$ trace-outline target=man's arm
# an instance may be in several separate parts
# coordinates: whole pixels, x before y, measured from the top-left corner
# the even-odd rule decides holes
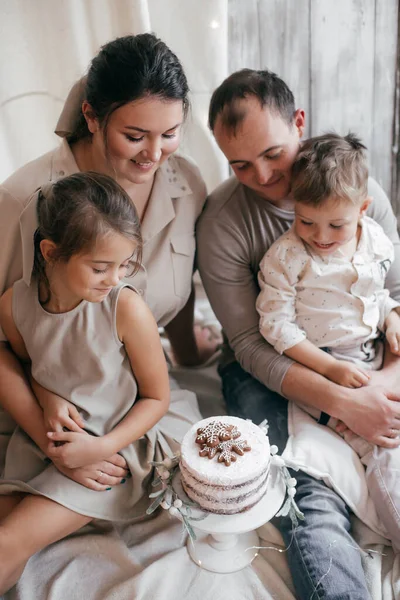
[[[374,219],[382,228],[393,244],[394,250],[394,260],[388,273],[386,279],[385,284],[390,293],[390,297],[400,303],[400,240],[397,227],[397,220],[395,216],[389,200],[382,188],[374,179],[369,178],[368,185],[368,193],[373,199],[367,211],[368,216]],[[371,373],[371,381],[373,384],[382,385],[392,390],[400,389],[400,357],[393,355],[391,352],[388,344],[386,344],[383,368],[379,371]],[[395,311],[400,312],[398,308]]]
[[[385,193],[378,183],[373,179],[369,177],[368,186],[368,194],[372,197],[372,201],[367,211],[367,215],[375,220],[383,229],[385,233],[391,241],[394,247],[394,260],[388,273],[386,279],[385,284],[390,293],[391,297],[398,302],[400,302],[400,240],[397,228],[397,221],[389,200]]]
[[[252,269],[251,242],[244,232],[236,230],[222,218],[208,218],[206,213],[200,219],[197,229],[197,252],[200,275],[207,295],[213,310],[223,329],[236,358],[243,368],[272,390],[281,393],[281,384],[288,368],[294,363],[288,357],[279,355],[262,337],[259,330],[259,318],[256,308],[256,302],[259,291],[257,280],[258,265],[256,260],[255,270]]]
[[[294,401],[320,410],[345,423],[347,427],[366,440],[383,447],[392,448],[399,446],[400,439],[393,439],[392,432],[400,429],[400,394],[394,395],[385,386],[370,385],[355,389],[350,389],[340,386],[299,364],[295,363],[288,370],[282,385],[282,394],[287,398]]]

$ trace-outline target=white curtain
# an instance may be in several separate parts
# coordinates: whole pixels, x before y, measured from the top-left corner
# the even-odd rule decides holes
[[[191,89],[192,111],[185,128],[182,150],[197,162],[210,190],[227,176],[227,166],[207,127],[207,111],[211,93],[227,74],[227,0],[0,0],[0,182],[22,165],[54,147],[58,142],[53,130],[69,88],[87,69],[91,59],[103,44],[117,36],[152,31],[167,43],[183,63]]]

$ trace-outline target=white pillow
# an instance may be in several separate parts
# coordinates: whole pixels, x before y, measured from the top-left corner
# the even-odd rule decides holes
[[[377,533],[385,537],[385,530],[381,524],[373,503],[369,495],[365,475],[365,469],[360,459],[353,449],[337,434],[329,427],[318,424],[313,418],[294,403],[289,401],[288,409],[289,431],[289,439],[282,457],[297,466],[303,471],[318,479],[322,480],[339,494],[354,513],[369,527]]]

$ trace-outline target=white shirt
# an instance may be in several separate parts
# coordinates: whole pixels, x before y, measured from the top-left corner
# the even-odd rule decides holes
[[[383,332],[386,316],[399,304],[389,297],[389,292],[384,287],[386,274],[394,258],[393,245],[379,225],[367,216],[361,222],[362,227],[360,239],[354,256],[350,259],[339,250],[328,256],[323,257],[313,252],[296,234],[293,227],[273,244],[260,262],[259,282],[261,290],[257,300],[257,307],[260,317],[260,331],[267,341],[280,353],[306,339],[319,347],[336,349],[336,354],[349,355],[355,359],[372,360],[370,342],[379,336],[379,330]]]

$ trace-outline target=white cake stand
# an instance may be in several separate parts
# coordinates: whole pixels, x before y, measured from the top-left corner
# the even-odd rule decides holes
[[[188,536],[187,547],[190,556],[195,563],[202,568],[218,573],[230,573],[240,570],[249,565],[258,553],[257,547],[261,544],[255,529],[266,523],[275,516],[282,504],[285,496],[285,484],[277,466],[271,465],[269,486],[265,494],[256,505],[247,511],[233,515],[219,515],[210,513],[201,521],[191,522],[197,538],[194,542]],[[175,491],[182,500],[187,499],[180,480],[180,473],[178,472],[174,485]],[[193,517],[205,513],[192,509]]]

